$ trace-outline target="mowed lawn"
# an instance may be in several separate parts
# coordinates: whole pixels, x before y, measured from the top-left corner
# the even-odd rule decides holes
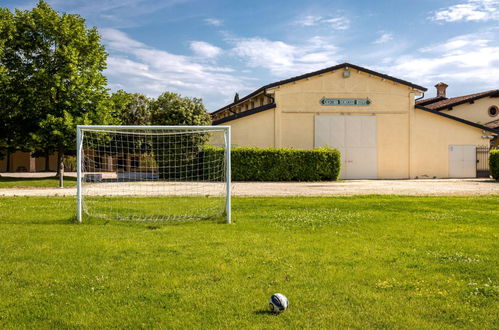
[[[108,327],[119,328],[331,328],[336,327],[367,328],[446,328],[457,327],[490,329],[499,327],[499,196],[481,197],[421,197],[365,196],[361,197],[283,198],[235,198],[233,205],[234,224],[228,225],[215,221],[158,224],[109,221],[95,221],[80,225],[72,223],[75,203],[74,198],[54,197],[29,198],[25,197],[0,198],[0,328]],[[290,300],[289,310],[279,315],[267,313],[267,299],[276,291],[285,294]]]
[[[0,176],[0,189],[7,188],[29,188],[52,187],[54,188],[59,187],[59,178],[54,176],[38,178],[39,177],[20,177]],[[72,187],[76,186],[76,177],[65,177],[63,182],[65,187]]]

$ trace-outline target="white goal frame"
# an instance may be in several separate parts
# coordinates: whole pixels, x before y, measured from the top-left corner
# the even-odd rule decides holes
[[[225,205],[226,219],[226,223],[231,224],[231,126],[131,126],[109,125],[77,125],[76,140],[77,175],[77,191],[76,195],[77,199],[76,211],[77,222],[81,224],[83,219],[82,208],[83,204],[82,187],[82,164],[83,140],[85,131],[108,130],[112,129],[113,130],[125,129],[129,130],[166,129],[172,129],[196,131],[224,131],[226,175],[226,200]]]

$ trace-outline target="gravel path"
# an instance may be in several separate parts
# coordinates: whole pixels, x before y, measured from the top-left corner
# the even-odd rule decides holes
[[[335,182],[277,182],[233,182],[233,196],[341,196],[375,194],[418,195],[455,196],[499,195],[499,183],[488,179],[423,179],[419,180],[351,180]],[[0,189],[0,196],[76,196],[76,188],[11,188],[9,189]],[[195,186],[190,190],[188,186],[193,183],[183,183],[169,184],[173,189],[164,188],[164,183],[146,183],[136,182],[134,189],[139,195],[147,195],[151,190],[151,185],[155,186],[154,191],[161,191],[160,195],[178,195],[187,191],[195,191]],[[93,195],[124,195],[116,183],[112,184],[100,183],[91,189]],[[196,186],[197,191],[204,191]]]

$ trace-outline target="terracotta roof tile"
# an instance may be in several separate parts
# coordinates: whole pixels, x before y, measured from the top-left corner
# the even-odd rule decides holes
[[[424,106],[428,108],[434,110],[441,110],[461,104],[473,101],[477,99],[490,96],[491,97],[499,97],[499,90],[491,90],[479,93],[471,94],[457,97],[449,98],[440,101],[434,102]]]
[[[416,105],[423,105],[423,106],[436,102],[447,99],[447,98],[440,96],[436,97],[428,98],[426,99],[416,100]]]

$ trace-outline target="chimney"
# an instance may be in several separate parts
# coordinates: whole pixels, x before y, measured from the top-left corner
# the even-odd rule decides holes
[[[446,97],[446,89],[448,86],[448,85],[442,82],[440,82],[435,85],[435,86],[437,90],[437,97]]]

